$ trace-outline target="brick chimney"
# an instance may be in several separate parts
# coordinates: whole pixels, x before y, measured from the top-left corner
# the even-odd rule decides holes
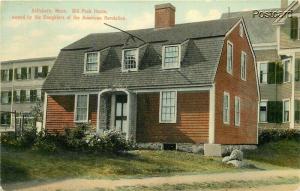
[[[175,7],[171,4],[169,3],[165,3],[167,4],[163,4],[155,5],[155,28],[164,28],[173,27],[175,24],[175,11],[176,11]]]
[[[281,8],[285,9],[286,8],[288,7],[288,0],[281,0]]]

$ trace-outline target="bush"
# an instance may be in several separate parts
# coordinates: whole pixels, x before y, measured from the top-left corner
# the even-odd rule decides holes
[[[86,134],[90,127],[88,124],[80,124],[80,125],[74,128],[68,129],[66,129],[65,134],[65,145],[68,149],[77,151],[81,150],[82,151],[83,149],[84,151],[87,146],[87,144],[85,140]]]
[[[259,132],[259,144],[264,144],[273,141],[279,141],[285,139],[290,140],[294,139],[292,140],[300,141],[300,130],[292,129],[260,129]]]
[[[1,144],[18,148],[30,148],[33,150],[41,152],[55,152],[59,150],[64,150],[81,151],[93,153],[116,153],[128,150],[132,148],[132,143],[126,140],[124,135],[120,132],[112,130],[103,132],[105,133],[101,135],[90,132],[90,126],[87,124],[82,124],[77,127],[71,129],[67,129],[63,135],[58,133],[54,134],[49,133],[46,131],[42,131],[38,133],[36,129],[32,129],[25,131],[22,136],[17,137],[13,134],[3,134],[1,137]]]
[[[126,140],[124,134],[123,136],[120,132],[113,130],[108,130],[110,131],[105,131],[103,135],[97,135],[97,134],[89,136],[86,137],[86,143],[88,144],[88,148],[90,152],[98,153],[105,152],[112,153],[116,153],[128,150],[132,148],[132,144],[131,142]]]

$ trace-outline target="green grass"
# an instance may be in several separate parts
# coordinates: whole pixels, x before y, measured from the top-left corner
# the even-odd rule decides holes
[[[264,162],[269,163],[275,165],[294,168],[300,168],[300,141],[292,140],[282,140],[280,141],[267,143],[258,147],[258,149],[251,151],[249,151],[245,153],[245,157],[254,161]]]
[[[47,180],[69,178],[119,178],[124,177],[128,178],[132,177],[155,176],[162,176],[178,174],[197,173],[230,172],[239,170],[221,164],[219,158],[207,158],[201,155],[170,151],[136,151],[129,154],[115,155],[102,155],[80,154],[68,152],[53,154],[41,154],[28,150],[24,151],[20,151],[4,149],[1,154],[1,176],[3,183],[8,183],[32,180]]]
[[[276,177],[276,178],[265,180],[255,180],[245,181],[241,180],[237,181],[215,182],[204,183],[182,184],[178,184],[174,185],[166,184],[155,186],[129,186],[119,187],[113,191],[179,191],[183,190],[187,191],[202,190],[212,190],[225,189],[240,188],[244,188],[245,190],[248,188],[255,188],[263,186],[275,185],[292,184],[296,184],[300,181],[299,177]],[[96,188],[98,189],[88,190],[84,190],[84,189],[81,191],[111,191],[111,190],[100,188]]]

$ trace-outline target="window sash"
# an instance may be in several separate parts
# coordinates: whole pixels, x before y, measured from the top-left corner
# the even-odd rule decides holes
[[[164,49],[164,60],[163,58],[164,62],[164,68],[177,68],[179,65],[180,60],[179,60],[180,58],[179,47],[178,45],[176,46],[165,46]]]
[[[240,23],[239,28],[239,33],[240,37],[243,37],[244,33],[244,30],[243,25],[244,24]]]
[[[176,91],[165,91],[161,92],[161,98],[160,115],[160,119],[161,123],[174,123],[176,122],[176,118],[177,110],[176,112],[177,104],[177,95]]]
[[[137,59],[138,55],[137,57],[137,49],[132,49],[130,50],[124,50],[123,55],[123,69],[126,70],[133,70],[137,69],[137,61],[138,63]]]
[[[242,80],[246,80],[246,76],[247,64],[246,66],[247,59],[247,55],[246,53],[242,51],[241,56],[241,78]]]
[[[268,75],[268,63],[260,63],[260,83],[267,83]]]
[[[260,103],[259,117],[259,121],[262,122],[267,122],[267,101],[263,101],[261,102]]]
[[[233,45],[232,43],[228,41],[227,44],[227,66],[226,68],[228,73],[232,74],[233,64]]]
[[[290,113],[290,101],[289,100],[285,100],[284,102],[283,100],[283,122],[289,122],[290,118],[289,119],[290,115],[289,117]]]
[[[75,98],[76,102],[75,104],[76,106],[75,117],[75,121],[78,122],[87,122],[88,120],[88,105],[89,101],[88,103],[89,96],[87,95],[76,95],[76,100]]]
[[[240,125],[240,98],[239,97],[235,97],[235,125],[238,126]]]
[[[85,68],[86,72],[93,72],[98,71],[99,55],[99,53],[98,52],[95,52],[91,53],[86,53],[86,64]]]
[[[283,76],[284,74],[283,78],[284,82],[289,82],[290,80],[290,72],[289,74],[290,67],[291,59],[286,59],[288,60],[284,60],[283,63],[283,69],[284,71]]]
[[[223,98],[223,121],[225,124],[229,124],[230,120],[230,97],[228,93],[226,92],[225,91]]]
[[[8,104],[9,102],[9,92],[1,92],[1,103],[4,104]]]

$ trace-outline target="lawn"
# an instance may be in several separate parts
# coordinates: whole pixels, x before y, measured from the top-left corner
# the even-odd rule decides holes
[[[9,149],[2,149],[1,158],[1,176],[3,183],[9,183],[32,180],[46,180],[68,178],[114,178],[127,177],[161,176],[190,173],[200,173],[227,172],[238,171],[240,170],[226,166],[221,163],[219,158],[209,158],[196,154],[171,151],[134,151],[129,154],[115,155],[102,155],[80,154],[68,152],[52,154],[42,154],[28,150],[24,151],[18,151]]]
[[[254,161],[264,162],[275,165],[294,168],[300,168],[300,141],[292,140],[282,140],[280,141],[267,143],[260,146],[255,150],[246,152],[245,157]]]

